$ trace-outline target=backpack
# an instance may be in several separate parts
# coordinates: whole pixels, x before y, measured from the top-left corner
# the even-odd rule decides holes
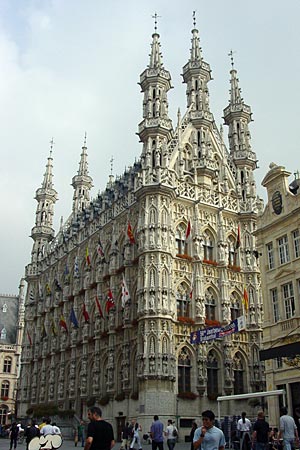
[[[176,428],[177,427],[173,427],[173,432],[172,433],[173,437],[177,437],[178,436],[178,432]]]

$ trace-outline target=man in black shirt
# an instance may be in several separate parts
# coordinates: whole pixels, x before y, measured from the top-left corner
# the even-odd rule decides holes
[[[90,420],[87,431],[87,436],[85,444],[84,450],[110,450],[115,444],[112,426],[102,418],[102,412],[100,408],[96,407],[91,407],[88,411],[88,417]]]
[[[269,438],[269,423],[265,421],[265,416],[263,411],[259,411],[258,413],[256,422],[255,422],[253,427],[252,442],[252,446],[253,448],[255,442],[255,450],[267,450],[268,446]]]

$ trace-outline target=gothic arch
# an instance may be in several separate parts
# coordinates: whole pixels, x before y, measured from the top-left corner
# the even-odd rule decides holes
[[[191,285],[186,282],[187,281],[182,281],[181,283],[176,286],[176,301],[177,313],[177,317],[190,317],[192,311],[191,310],[191,300],[190,295],[191,289]]]
[[[177,390],[179,394],[183,394],[187,392],[192,392],[195,386],[196,372],[195,374],[196,360],[194,350],[189,347],[191,346],[187,344],[183,344],[177,351]]]
[[[233,358],[233,364],[234,386],[234,394],[240,394],[245,392],[245,389],[247,381],[247,362],[246,364],[247,359],[245,354],[239,349],[234,353]]]
[[[209,349],[207,356],[206,364],[207,370],[207,396],[212,399],[217,395],[221,392],[221,382],[222,384],[221,375],[221,371],[220,369],[222,365],[222,359],[220,353],[214,346]]]
[[[231,291],[229,297],[230,301],[231,319],[232,321],[236,319],[242,315],[242,297],[240,292],[236,289],[235,289]]]
[[[217,290],[214,286],[210,284],[210,285],[205,288],[205,292],[204,296],[205,302],[205,316],[207,321],[214,321],[219,320],[220,316],[219,294]]]
[[[167,334],[163,334],[161,338],[161,353],[164,354],[169,354],[170,352],[170,340],[168,335]]]
[[[156,267],[152,266],[150,266],[149,271],[149,286],[150,288],[155,289],[157,282],[157,271]]]
[[[203,239],[203,253],[204,255],[203,260],[206,261],[215,261],[216,259],[216,234],[212,227],[211,226],[207,226],[203,229],[202,233]]]
[[[149,209],[149,225],[154,226],[157,224],[158,212],[156,206],[155,206],[152,204]]]

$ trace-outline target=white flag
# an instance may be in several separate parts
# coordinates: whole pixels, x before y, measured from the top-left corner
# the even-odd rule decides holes
[[[126,283],[125,278],[123,273],[122,286],[122,299],[121,297],[122,303],[122,308],[124,308],[126,303],[129,301],[130,297],[130,296]]]

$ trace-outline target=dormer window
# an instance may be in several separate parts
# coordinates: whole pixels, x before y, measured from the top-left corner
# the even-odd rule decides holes
[[[2,307],[2,312],[5,313],[7,312],[7,305],[5,302]]]
[[[5,340],[6,338],[7,333],[5,328],[2,328],[0,338],[1,340]]]

